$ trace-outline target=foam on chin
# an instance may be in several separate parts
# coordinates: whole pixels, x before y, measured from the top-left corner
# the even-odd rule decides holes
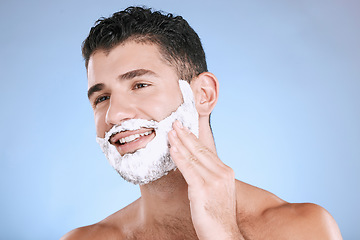
[[[185,80],[179,80],[179,84],[183,97],[183,102],[176,111],[172,112],[169,116],[159,122],[151,120],[139,119],[132,119],[115,126],[106,133],[104,138],[96,138],[102,150],[105,154],[109,162],[124,179],[135,184],[145,184],[158,179],[165,175],[176,167],[170,156],[168,138],[168,132],[172,130],[172,125],[175,120],[179,120],[185,127],[188,127],[198,138],[198,114],[195,107],[194,97],[190,86]],[[149,142],[145,148],[140,149],[133,153],[128,153],[122,156],[119,153],[114,145],[110,144],[109,139],[114,133],[129,130],[136,130],[141,128],[154,128],[156,136]]]

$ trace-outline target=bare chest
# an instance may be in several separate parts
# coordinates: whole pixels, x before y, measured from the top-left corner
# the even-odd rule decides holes
[[[198,239],[194,228],[193,227],[192,223],[183,219],[166,219],[168,220],[160,224],[159,223],[149,226],[141,228],[134,229],[130,232],[127,232],[126,236],[126,240],[196,240]]]
[[[126,240],[196,240],[198,239],[195,232],[191,231],[182,231],[178,229],[153,229],[151,230],[147,230],[137,231],[130,234],[128,234],[127,233]]]

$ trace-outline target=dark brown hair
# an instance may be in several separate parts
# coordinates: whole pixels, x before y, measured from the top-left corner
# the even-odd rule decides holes
[[[119,45],[131,40],[144,43],[157,44],[162,55],[167,62],[176,69],[179,78],[189,81],[201,73],[207,71],[207,66],[204,51],[199,37],[196,33],[182,17],[155,11],[149,8],[139,7],[129,7],[122,11],[114,13],[110,18],[100,18],[91,29],[89,34],[82,44],[82,53],[85,60],[85,66],[87,67],[91,55],[97,50],[109,51],[113,48]]]

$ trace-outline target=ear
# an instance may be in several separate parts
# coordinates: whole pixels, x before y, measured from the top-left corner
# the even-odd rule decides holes
[[[196,108],[199,114],[199,117],[205,116],[209,116],[216,104],[218,99],[219,88],[219,84],[217,79],[213,73],[207,72],[203,72],[191,81],[191,85],[194,95]]]

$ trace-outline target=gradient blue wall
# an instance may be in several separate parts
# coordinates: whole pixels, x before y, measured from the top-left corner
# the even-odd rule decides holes
[[[220,158],[234,169],[238,179],[270,191],[290,202],[314,202],[326,208],[336,218],[345,240],[360,239],[359,225],[360,179],[360,5],[357,0],[249,1],[196,1],[192,0],[174,1],[159,0],[155,1],[28,1],[0,1],[0,78],[1,83],[0,154],[1,220],[0,225],[1,239],[14,240],[26,239],[33,240],[57,239],[71,229],[97,222],[139,197],[139,189],[123,181],[107,163],[96,143],[92,112],[86,96],[87,80],[80,49],[81,43],[96,19],[133,4],[143,4],[184,16],[200,35],[206,52],[210,71],[218,76],[220,83],[220,99],[211,119]]]

